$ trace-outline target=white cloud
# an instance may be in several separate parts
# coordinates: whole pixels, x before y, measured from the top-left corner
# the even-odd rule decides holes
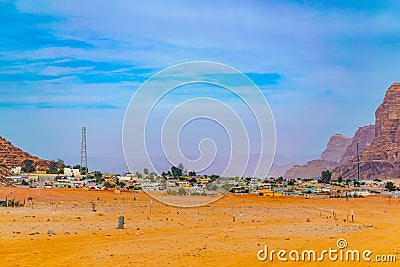
[[[148,68],[159,69],[186,61],[199,60],[218,61],[232,66],[244,72],[279,73],[283,78],[278,85],[262,86],[263,91],[267,95],[282,133],[281,146],[283,151],[291,151],[295,154],[319,152],[325,144],[313,141],[322,139],[340,129],[348,133],[365,123],[372,123],[374,111],[389,84],[399,78],[397,64],[400,60],[400,19],[397,11],[389,7],[377,10],[366,10],[331,8],[323,5],[319,8],[287,2],[242,2],[220,1],[216,2],[134,1],[17,1],[17,7],[23,12],[53,16],[60,19],[50,25],[55,38],[79,40],[90,43],[93,47],[88,48],[58,47],[37,47],[24,51],[10,49],[1,55],[2,60],[18,60],[22,62],[4,69],[2,73],[17,73],[32,72],[49,75],[69,74],[73,76],[64,81],[48,81],[41,90],[63,92],[64,88],[67,93],[51,96],[58,101],[73,101],[80,98],[90,101],[106,100],[115,103],[124,103],[139,83],[130,79],[129,67],[100,70],[81,67],[72,68],[48,66],[46,62],[37,64],[35,60],[50,59],[53,63],[71,60],[86,60],[96,62],[122,63],[133,68]],[[83,72],[101,76],[122,74],[118,86],[101,82],[94,84],[80,82],[79,75]],[[296,134],[297,142],[305,145],[294,145],[290,137]],[[33,82],[34,88],[43,87],[42,82]],[[306,130],[298,133],[303,124]],[[32,63],[22,63],[28,60]]]

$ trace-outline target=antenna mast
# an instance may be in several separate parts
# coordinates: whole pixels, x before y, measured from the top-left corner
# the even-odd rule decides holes
[[[81,169],[81,173],[86,172],[84,173],[88,173],[87,153],[86,140],[86,127],[82,127],[82,135],[81,152],[81,159],[80,163]]]

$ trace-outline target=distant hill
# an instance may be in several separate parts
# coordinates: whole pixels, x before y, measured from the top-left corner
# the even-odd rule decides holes
[[[334,180],[341,176],[345,179],[357,179],[357,143],[358,143],[360,162],[360,179],[396,179],[400,178],[400,83],[393,83],[388,89],[382,104],[378,108],[375,113],[376,120],[374,125],[365,126],[358,129],[353,138],[344,137],[336,134],[332,136],[327,146],[327,150],[324,151],[320,160],[313,160],[304,165],[296,165],[285,173],[285,178],[315,178],[319,176],[322,170],[332,170]]]
[[[41,159],[28,153],[13,145],[13,144],[2,137],[0,137],[0,164],[1,168],[0,172],[0,176],[5,174],[6,170],[10,170],[12,168],[17,166],[21,166],[24,161],[28,159],[33,160],[36,166],[36,170],[47,170],[49,166],[50,161]]]
[[[356,132],[354,137],[352,139],[352,143],[347,147],[346,151],[343,155],[340,160],[340,164],[345,164],[354,158],[357,154],[357,142],[358,144],[358,148],[359,152],[363,151],[369,147],[370,147],[372,143],[375,136],[375,125],[367,125],[369,126],[364,126],[359,128]]]
[[[352,138],[338,134],[334,134],[330,139],[327,145],[327,147],[325,151],[321,154],[321,160],[337,163],[339,163],[341,160],[348,147],[352,142]]]
[[[333,162],[324,160],[312,160],[303,165],[295,165],[284,173],[284,178],[288,179],[299,178],[312,178],[312,179],[321,177],[320,176],[322,171],[327,170],[332,170],[339,166],[338,163]]]
[[[377,109],[375,113],[376,118],[374,131],[375,135],[371,145],[362,152],[360,154],[360,179],[396,179],[400,178],[400,83],[394,83],[388,89],[382,104]],[[352,179],[357,178],[357,169],[356,158],[353,158],[346,163],[335,170],[334,175],[336,177],[340,176]]]
[[[371,145],[375,135],[375,125],[370,125],[361,127],[356,131],[355,136],[351,138],[338,134],[334,134],[330,139],[325,150],[321,155],[321,159],[312,160],[303,165],[295,165],[285,173],[284,177],[289,179],[292,178],[319,178],[322,171],[327,170],[333,171],[354,158],[357,153],[357,142],[359,145],[359,152],[360,152],[366,149]]]
[[[291,163],[282,165],[277,164],[273,164],[267,177],[279,177],[284,175],[289,169],[293,167],[296,163]]]

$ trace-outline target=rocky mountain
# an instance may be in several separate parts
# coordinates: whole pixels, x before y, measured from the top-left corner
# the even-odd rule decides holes
[[[41,159],[35,156],[33,156],[26,152],[16,147],[10,142],[0,136],[0,164],[4,168],[11,169],[12,167],[21,166],[24,160],[28,159],[34,161],[36,165],[36,170],[44,170],[48,169],[50,161]]]
[[[378,108],[375,113],[376,122],[375,125],[375,136],[370,147],[369,147],[360,153],[360,179],[389,178],[393,179],[400,178],[400,83],[394,83],[388,89],[382,104]],[[354,158],[334,171],[334,176],[341,176],[346,178],[355,179],[357,176],[357,168],[356,159]]]
[[[8,168],[2,165],[0,165],[0,187],[6,185],[6,180],[5,182],[4,177],[10,174],[10,172]]]
[[[268,177],[277,177],[284,176],[285,173],[296,164],[294,163],[288,163],[290,164],[285,164],[281,165],[277,164],[273,164],[270,171],[268,175]]]
[[[339,162],[349,146],[352,142],[352,138],[338,134],[334,134],[330,139],[328,143],[326,148],[321,155],[321,159],[317,160],[312,160],[303,165],[295,165],[284,174],[284,177],[288,179],[295,178],[316,178],[320,177],[322,171],[327,170],[333,170],[339,166]]]
[[[367,148],[371,146],[372,143],[375,136],[375,125],[368,125],[370,126],[365,126],[361,127],[356,131],[355,135],[352,139],[352,140],[351,144],[347,147],[347,149],[340,160],[339,164],[344,164],[346,163],[355,157],[357,153],[357,142],[359,145],[359,152],[363,151]]]
[[[327,147],[325,151],[321,154],[321,160],[333,162],[338,163],[340,162],[349,145],[352,143],[352,138],[338,134],[334,134],[330,139],[327,145]]]
[[[318,178],[321,176],[321,172],[328,169],[332,170],[339,166],[339,164],[334,162],[323,160],[312,160],[303,165],[295,165],[285,173],[284,178],[288,179],[297,178]]]
[[[340,134],[334,134],[330,139],[325,150],[321,155],[321,160],[312,160],[303,165],[295,165],[285,173],[284,177],[289,179],[298,177],[303,178],[316,178],[320,177],[322,171],[327,170],[333,171],[355,157],[357,153],[357,141],[359,144],[359,153],[370,146],[374,138],[375,128],[374,124],[368,126],[360,127],[352,138],[344,136]]]

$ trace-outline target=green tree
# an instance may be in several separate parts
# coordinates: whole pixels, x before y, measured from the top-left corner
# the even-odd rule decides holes
[[[33,173],[36,169],[36,165],[34,161],[32,160],[27,159],[25,160],[24,160],[21,166],[21,170],[26,173]]]
[[[178,195],[183,196],[187,195],[187,193],[185,189],[183,188],[179,188],[178,193]]]
[[[389,190],[391,193],[391,191],[395,191],[397,189],[393,182],[390,181],[386,183],[385,188]]]
[[[61,159],[59,159],[57,160],[58,168],[64,168],[65,166],[65,164],[63,160]]]
[[[99,171],[95,171],[93,174],[95,179],[101,179],[102,177],[102,173]]]
[[[179,179],[182,175],[182,169],[178,168],[179,167],[172,166],[171,169],[172,174],[175,179]]]
[[[103,186],[104,184],[104,187],[108,188],[112,188],[116,186],[108,182],[104,182]]]
[[[321,180],[319,180],[323,183],[327,183],[326,184],[330,183],[331,178],[332,174],[329,170],[325,170],[327,171],[322,171],[321,174]]]
[[[211,174],[213,175],[209,176],[210,180],[210,182],[213,182],[219,178],[220,176],[215,174]],[[207,175],[204,176],[207,178]]]
[[[143,172],[146,176],[147,175],[149,174],[149,170],[146,168],[144,168]]]
[[[88,170],[87,167],[81,167],[80,170],[81,174],[84,175],[88,174]]]
[[[58,163],[54,161],[51,161],[49,165],[49,173],[54,174],[58,172]]]
[[[72,169],[81,169],[81,165],[77,164],[73,166]]]
[[[338,179],[338,182],[339,184],[343,182],[343,179],[341,175]]]

